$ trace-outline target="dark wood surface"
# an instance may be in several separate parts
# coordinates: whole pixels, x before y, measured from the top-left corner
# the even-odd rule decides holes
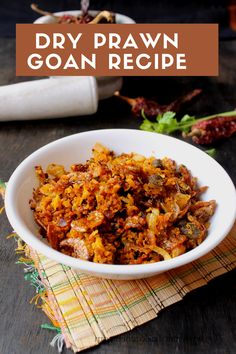
[[[102,354],[109,353],[152,353],[169,354],[210,353],[217,354],[236,353],[236,299],[235,270],[212,281],[210,284],[187,295],[184,300],[162,311],[158,318],[126,334],[110,340],[93,349],[85,352]],[[28,302],[34,294],[34,290],[24,279],[22,266],[15,264],[17,258],[14,251],[15,245],[12,239],[6,240],[5,236],[11,232],[11,227],[3,214],[0,224],[0,347],[0,354],[35,354],[56,353],[56,349],[50,348],[49,343],[54,335],[51,331],[41,329],[40,325],[49,321],[43,313]],[[114,97],[101,103],[97,114],[93,116],[68,118],[58,120],[0,123],[0,178],[6,181],[19,163],[32,152],[47,143],[61,137],[82,131],[105,128],[138,128],[140,121],[132,117],[127,106],[121,103]],[[196,103],[185,111],[199,116],[233,109],[236,105],[236,42],[230,41],[221,43],[221,69],[219,78],[125,78],[124,83],[123,93],[134,96],[144,94],[150,97],[155,96],[164,103],[192,88],[201,87],[204,91],[202,97]],[[12,83],[25,79],[15,77],[15,64],[14,60],[15,44],[14,39],[0,39],[0,85]],[[236,184],[236,136],[217,145],[217,159],[228,172]]]
[[[229,13],[227,7],[232,0],[177,0],[160,0],[156,1],[150,0],[121,0],[117,1],[111,0],[90,0],[90,9],[101,10],[108,10],[124,14],[133,18],[137,23],[218,23],[220,28],[220,38],[236,38],[236,32],[229,29]],[[9,36],[13,37],[15,32],[15,23],[31,23],[39,16],[31,10],[30,6],[31,0],[0,0],[0,30],[1,36]],[[80,0],[38,0],[36,3],[43,9],[51,12],[78,9],[80,5]]]

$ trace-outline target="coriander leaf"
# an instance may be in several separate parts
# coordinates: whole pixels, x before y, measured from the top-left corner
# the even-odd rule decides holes
[[[190,130],[191,126],[195,124],[197,120],[196,120],[194,116],[190,116],[187,114],[185,115],[184,115],[182,119],[181,119],[179,123],[179,127],[182,132],[186,133]]]
[[[178,125],[178,123],[176,119],[174,118],[175,116],[175,112],[174,112],[168,111],[170,112],[165,112],[162,116],[158,116],[157,118],[158,120],[158,124],[156,127],[155,131],[159,132],[160,133],[169,134],[177,129]]]
[[[156,120],[158,123],[161,118],[162,118],[163,114],[159,113],[156,118]]]
[[[6,183],[1,180],[0,181],[0,188],[5,188],[6,187]]]
[[[185,114],[180,121],[180,123],[188,123],[192,122],[190,123],[194,122],[194,124],[196,120],[194,116],[190,116],[187,114]]]
[[[141,110],[141,115],[144,120],[147,119],[146,115],[145,114],[144,109]]]
[[[178,122],[176,118],[175,117],[176,113],[171,111],[166,112],[162,114],[159,114],[156,118],[156,122],[149,121],[146,117],[144,111],[142,110],[141,114],[144,120],[140,127],[140,129],[153,132],[164,134],[168,134],[172,133],[176,131],[188,132],[191,127],[191,126],[195,124],[197,120],[192,116],[186,115]]]
[[[153,123],[147,119],[146,118],[142,121],[144,122],[140,125],[140,129],[143,130],[152,132],[156,132],[155,131],[153,128]]]
[[[210,156],[214,158],[216,155],[216,149],[214,148],[210,149],[204,151]]]
[[[156,119],[158,122],[163,121],[167,121],[167,122],[171,120],[175,117],[176,113],[171,111],[168,111],[162,114],[159,114]]]
[[[161,125],[157,122],[153,123],[153,130],[157,133],[162,133],[161,129]]]

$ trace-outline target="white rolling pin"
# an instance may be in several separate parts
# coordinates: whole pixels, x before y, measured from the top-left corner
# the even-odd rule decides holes
[[[50,78],[9,85],[0,87],[0,121],[21,120],[37,119],[54,118],[74,116],[93,114],[97,111],[98,101],[98,91],[96,79],[93,77],[65,77],[55,80]]]
[[[106,77],[102,76],[100,77],[95,77],[97,82],[98,90],[98,96],[99,100],[102,100],[110,97],[113,96],[116,91],[120,91],[120,90],[122,87],[123,82],[123,78],[121,77]],[[65,78],[65,76],[50,76],[50,78],[55,79]],[[80,77],[77,78],[80,79]]]

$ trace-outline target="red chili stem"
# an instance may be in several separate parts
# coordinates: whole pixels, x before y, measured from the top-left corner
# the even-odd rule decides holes
[[[137,101],[137,98],[132,98],[125,96],[120,95],[119,91],[117,91],[113,94],[116,96],[120,98],[129,104],[131,107],[132,108],[136,105]]]
[[[37,4],[33,3],[31,5],[31,9],[41,15],[46,16],[50,16],[58,20],[59,18],[60,20],[60,17],[53,14],[53,13],[46,11],[40,9]]]

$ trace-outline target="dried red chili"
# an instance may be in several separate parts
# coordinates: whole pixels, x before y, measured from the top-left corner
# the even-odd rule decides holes
[[[194,124],[191,128],[191,132],[186,136],[190,136],[195,143],[203,145],[211,144],[212,143],[229,137],[236,133],[236,116],[218,116],[208,120],[202,120]]]
[[[191,101],[203,91],[200,89],[196,89],[178,98],[172,102],[166,105],[162,105],[157,102],[143,97],[131,98],[123,96],[121,96],[118,92],[114,94],[119,97],[128,103],[131,107],[132,112],[138,117],[140,117],[143,110],[145,116],[148,118],[155,118],[157,115],[162,114],[168,111],[172,111],[177,112],[182,108],[182,106],[190,102]]]
[[[221,139],[230,137],[232,135],[236,132],[236,111],[231,111],[205,117],[197,119],[193,116],[185,115],[179,120],[176,119],[176,112],[168,111],[156,117],[154,121],[149,120],[143,113],[143,121],[141,125],[140,124],[140,129],[147,131],[154,132],[161,134],[171,134],[175,132],[181,131],[184,138],[188,137],[192,137],[192,139],[195,143],[204,145],[210,144]]]

